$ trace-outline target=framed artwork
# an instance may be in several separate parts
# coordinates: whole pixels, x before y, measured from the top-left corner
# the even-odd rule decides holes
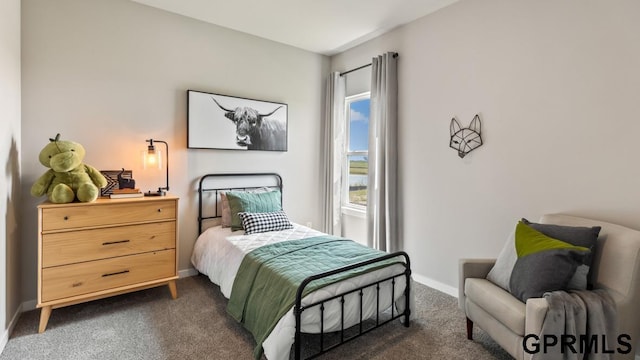
[[[188,90],[187,95],[188,112],[187,147],[201,149],[223,149],[277,151],[287,151],[288,104],[236,97],[212,93]]]
[[[132,176],[132,170],[127,170],[123,169],[121,170],[100,170],[100,171],[107,181],[107,185],[103,188],[99,190],[101,190],[100,196],[104,197],[108,197],[112,194],[114,189],[121,189],[120,184],[128,184],[135,183]]]

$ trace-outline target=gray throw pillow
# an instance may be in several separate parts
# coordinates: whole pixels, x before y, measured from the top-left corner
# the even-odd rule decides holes
[[[574,245],[588,248],[591,252],[586,256],[584,257],[583,264],[591,268],[593,260],[593,255],[596,251],[597,241],[601,228],[600,226],[588,227],[569,226],[552,224],[543,224],[531,222],[524,218],[522,218],[522,222],[545,235]],[[590,269],[587,275],[587,287],[592,289],[591,274]]]
[[[518,259],[515,247],[515,228],[509,236],[497,258],[494,265],[485,278],[506,291],[511,291],[510,284],[513,269]],[[522,222],[543,233],[539,228],[546,229],[555,234],[559,233],[563,239],[557,238],[573,245],[586,247],[591,249],[591,253],[585,256],[585,263],[591,259],[591,254],[595,248],[595,243],[601,227],[591,228],[582,228],[554,225],[532,223],[523,218]],[[567,289],[579,290],[583,290],[588,288],[590,266],[581,263],[577,268],[566,286]],[[564,240],[570,237],[578,239],[575,242]],[[596,240],[592,240],[594,235]],[[550,237],[552,235],[544,234]]]
[[[516,297],[526,303],[527,298],[537,298],[542,297],[545,292],[567,289],[568,284],[578,267],[582,263],[585,253],[567,249],[553,249],[530,254],[519,258],[516,263],[513,269],[510,280],[510,292]]]

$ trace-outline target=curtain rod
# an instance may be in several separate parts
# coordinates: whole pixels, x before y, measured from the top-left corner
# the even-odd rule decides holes
[[[368,67],[372,65],[372,63],[368,63],[370,64],[363,65],[359,67],[353,69],[340,73],[340,76],[343,76],[355,71]],[[394,59],[398,57],[398,53],[394,51],[393,55]]]

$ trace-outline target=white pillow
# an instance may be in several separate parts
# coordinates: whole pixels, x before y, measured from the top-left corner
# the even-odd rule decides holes
[[[509,285],[511,274],[517,260],[517,255],[515,245],[515,227],[504,245],[493,267],[488,274],[486,279],[507,291],[511,290]]]

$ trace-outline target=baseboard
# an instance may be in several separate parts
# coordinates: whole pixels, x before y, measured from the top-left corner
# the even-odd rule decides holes
[[[458,289],[454,287],[450,286],[421,275],[414,273],[410,276],[412,276],[413,280],[419,283],[437,290],[452,296],[456,298],[458,297]]]
[[[25,302],[22,303],[22,306],[21,311],[24,312],[36,309],[37,302],[34,298],[34,300],[29,300]]]
[[[193,276],[198,275],[199,272],[194,268],[188,268],[190,269],[179,270],[178,272],[179,278],[183,278]]]
[[[10,322],[8,327],[4,332],[1,339],[0,340],[0,354],[2,353],[16,324],[21,314],[24,310],[23,308],[24,304],[19,307],[16,310]]]

